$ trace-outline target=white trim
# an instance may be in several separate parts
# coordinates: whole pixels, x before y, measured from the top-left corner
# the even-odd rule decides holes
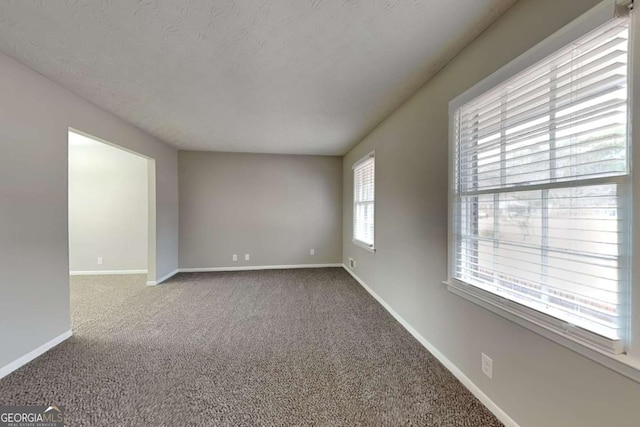
[[[177,269],[156,281],[148,281],[146,285],[151,286],[158,285],[178,273],[209,272],[240,271],[254,271],[261,270],[284,269],[324,268],[333,267],[342,267],[343,263],[330,263],[326,264],[308,264],[286,265],[275,265],[253,266],[242,266],[220,267],[209,267],[187,268],[181,268]]]
[[[482,306],[489,305],[491,311],[499,310],[518,317],[531,324],[557,334],[562,337],[593,349],[612,355],[622,354],[624,350],[624,342],[620,339],[610,339],[583,328],[578,324],[574,324],[567,320],[561,319],[545,312],[510,299],[496,292],[493,292],[455,278],[445,283],[450,291]]]
[[[376,251],[375,247],[372,245],[370,245],[359,240],[354,238],[352,241],[353,244],[371,252],[375,253]]]
[[[640,361],[625,354],[614,354],[591,343],[587,342],[578,335],[573,335],[577,330],[569,330],[562,332],[558,328],[549,326],[531,317],[524,317],[521,312],[510,310],[476,294],[472,294],[462,287],[455,284],[455,279],[451,282],[444,282],[449,291],[500,316],[571,350],[636,382],[640,383]]]
[[[483,404],[507,427],[520,427],[517,423],[493,401],[452,362],[405,320],[388,304],[368,286],[353,272],[343,264],[343,268],[373,297],[410,333],[435,357]]]
[[[0,379],[3,378],[36,358],[67,339],[72,336],[72,330],[69,330],[56,337],[26,354],[1,368],[0,369]]]
[[[343,263],[331,263],[327,264],[309,264],[287,265],[276,265],[254,266],[224,267],[189,268],[180,268],[178,272],[212,272],[235,271],[249,271],[260,270],[283,269],[294,269],[317,268],[343,267]]]
[[[640,141],[640,86],[640,63],[637,59],[637,55],[640,55],[640,21],[637,9],[631,15],[629,73],[630,78],[629,99],[630,104],[631,148],[630,159],[632,180],[631,185],[631,195],[627,209],[631,214],[629,225],[631,229],[628,236],[631,246],[629,255],[626,260],[630,273],[629,281],[630,285],[626,291],[626,297],[630,299],[631,303],[627,308],[627,328],[628,352],[631,356],[636,358],[640,357],[640,299],[637,292],[640,281],[639,261],[640,253],[640,216],[636,214],[640,209],[640,182],[638,182],[640,165],[640,150],[637,145],[637,141]]]
[[[481,195],[490,195],[508,193],[526,187],[526,191],[533,191],[547,189],[563,189],[569,187],[575,187],[606,184],[613,184],[624,185],[627,181],[628,176],[622,175],[618,175],[616,176],[595,178],[579,179],[574,179],[568,182],[566,181],[559,181],[537,184],[513,185],[496,188],[491,188],[474,191],[461,191],[457,194],[462,197]]]
[[[125,275],[142,274],[146,274],[149,272],[146,270],[100,270],[98,271],[70,271],[69,274],[71,276],[78,276],[107,275]]]
[[[146,285],[149,286],[154,286],[158,285],[172,277],[179,272],[179,269],[177,269],[155,281],[147,281]]]

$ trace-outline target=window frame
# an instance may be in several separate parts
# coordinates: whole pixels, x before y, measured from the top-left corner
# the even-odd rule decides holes
[[[627,333],[624,337],[625,353],[615,354],[611,347],[612,340],[598,336],[543,313],[458,280],[454,278],[456,242],[455,237],[456,211],[454,186],[455,181],[456,119],[456,111],[464,105],[561,49],[569,45],[575,40],[625,12],[624,8],[629,8],[629,1],[622,5],[614,0],[605,0],[581,16],[452,100],[449,105],[449,151],[448,276],[444,283],[450,292],[485,308],[513,322],[564,346],[640,383],[640,294],[632,291],[627,306],[631,311],[627,316]],[[633,123],[640,123],[638,119],[640,111],[636,111],[633,100],[640,95],[640,69],[636,69],[633,59],[634,53],[640,51],[640,20],[631,13],[629,28],[629,113],[630,140],[640,139],[640,129]],[[640,221],[634,213],[635,200],[640,201],[640,185],[634,185],[634,181],[639,178],[633,175],[633,164],[640,164],[640,150],[631,150],[629,159],[632,166],[628,178],[631,188],[626,194],[631,194],[630,207],[625,210],[632,213],[628,226],[633,230],[629,247],[633,258],[626,258],[626,263],[631,269],[629,288],[636,287],[637,270],[633,267],[637,262],[637,247],[640,242]]]
[[[376,164],[375,155],[375,150],[368,153],[357,161],[352,166],[353,191],[352,212],[353,217],[352,226],[352,243],[357,246],[374,253],[376,252],[375,243],[376,240],[375,235],[376,226],[375,225],[376,212],[375,191],[375,168]],[[374,213],[373,228],[373,243],[370,245],[367,243],[356,238],[355,234],[356,230],[355,224],[356,218],[356,190],[355,171],[357,167],[368,160],[372,160],[374,165],[374,190],[373,209]]]

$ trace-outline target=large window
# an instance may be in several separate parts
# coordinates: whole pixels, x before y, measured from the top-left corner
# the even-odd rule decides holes
[[[374,246],[374,238],[375,190],[375,157],[373,152],[354,165],[353,170],[354,185],[353,242],[367,248],[373,250]]]
[[[571,331],[582,340],[612,353],[624,352],[629,289],[630,181],[630,139],[628,133],[628,102],[629,18],[616,18],[579,37],[561,49],[459,105],[452,112],[453,151],[451,276],[461,287],[547,326],[564,332]]]

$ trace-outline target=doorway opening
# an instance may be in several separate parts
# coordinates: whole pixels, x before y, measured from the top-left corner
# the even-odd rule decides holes
[[[124,297],[131,287],[139,288],[155,280],[155,160],[74,129],[69,128],[68,137],[68,196],[69,236],[69,268],[72,296],[72,314],[77,310],[73,303],[93,305],[110,298],[102,298],[96,294],[116,292]],[[95,294],[87,295],[88,288]]]

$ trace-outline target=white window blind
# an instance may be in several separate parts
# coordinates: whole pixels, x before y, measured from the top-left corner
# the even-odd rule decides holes
[[[374,248],[374,223],[375,201],[375,158],[372,152],[366,158],[355,164],[353,169],[354,179],[354,212],[353,217],[354,221],[353,228],[353,240],[371,248]]]
[[[453,185],[454,232],[453,278],[534,311],[611,341],[611,352],[621,352],[619,342],[624,336],[624,319],[628,280],[628,238],[630,179],[628,121],[628,17],[613,20],[460,107],[454,112],[455,178]]]

